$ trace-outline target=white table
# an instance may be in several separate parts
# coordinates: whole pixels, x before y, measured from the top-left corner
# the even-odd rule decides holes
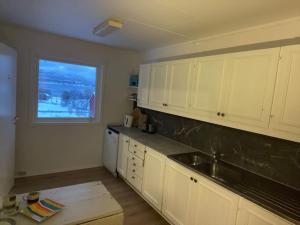
[[[123,225],[123,210],[121,207],[101,182],[92,182],[58,188],[41,191],[40,200],[46,197],[65,205],[64,210],[45,221],[40,224],[45,225],[119,225]],[[14,218],[18,225],[34,225],[39,224],[22,215],[18,215]],[[17,195],[17,200],[21,200],[25,194]]]

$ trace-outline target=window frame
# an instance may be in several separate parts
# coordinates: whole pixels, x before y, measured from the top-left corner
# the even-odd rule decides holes
[[[32,123],[35,124],[86,124],[97,123],[101,122],[102,111],[103,81],[103,65],[99,64],[93,64],[71,59],[38,55],[35,55],[33,61],[33,73],[32,85],[31,89],[33,92],[31,96],[32,101],[31,105],[31,109]],[[96,99],[95,104],[95,117],[91,118],[38,118],[38,104],[39,82],[39,61],[42,60],[54,61],[58,62],[78,65],[96,67],[96,88],[95,95]]]

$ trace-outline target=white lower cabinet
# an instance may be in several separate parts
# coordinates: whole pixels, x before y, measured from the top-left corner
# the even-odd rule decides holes
[[[236,225],[291,225],[293,224],[289,222],[270,212],[258,206],[257,205],[242,198],[240,198],[239,207]]]
[[[143,182],[142,193],[145,198],[154,206],[160,211],[161,211],[162,207],[163,185],[164,180],[165,164],[165,156],[147,147],[146,151],[145,158]]]
[[[164,216],[174,225],[183,225],[188,224],[188,220],[190,203],[190,198],[191,190],[194,184],[191,180],[192,172],[182,167],[178,164],[169,160],[167,160],[165,172],[165,181],[163,203],[163,207],[162,211]]]
[[[129,141],[129,137],[126,136],[122,134],[120,134],[119,137],[118,157],[117,160],[117,170],[119,174],[125,178],[126,178],[127,168],[127,159],[128,155]]]
[[[239,196],[202,177],[199,176],[195,178],[197,182],[192,189],[191,196],[191,201],[190,205],[192,206],[189,211],[189,219],[188,224],[193,225],[235,225],[239,199]]]
[[[169,160],[168,159],[166,166],[166,179],[164,192],[163,213],[173,224],[178,225],[235,225],[238,205],[239,197],[231,192],[217,185],[181,166]]]
[[[135,187],[136,191],[141,192],[143,197],[155,208],[162,213],[167,220],[173,225],[295,225],[247,200],[206,178],[182,166],[174,161],[159,153],[153,149],[146,147],[145,160],[140,158],[133,152],[128,152],[126,157],[128,160],[127,167],[127,179],[130,184]],[[135,143],[135,141],[130,140],[130,142]]]

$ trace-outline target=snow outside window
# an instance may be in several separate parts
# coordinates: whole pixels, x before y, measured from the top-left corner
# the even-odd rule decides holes
[[[54,61],[39,59],[38,72],[38,80],[37,113],[36,118],[41,119],[49,118],[60,119],[76,118],[83,119],[93,119],[96,115],[96,99],[97,77],[97,67]]]

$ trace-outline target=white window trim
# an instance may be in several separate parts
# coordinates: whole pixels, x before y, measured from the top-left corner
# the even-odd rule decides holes
[[[32,94],[30,95],[31,101],[30,112],[31,116],[32,124],[89,124],[100,123],[102,118],[102,107],[103,85],[103,74],[104,66],[99,64],[98,65],[86,63],[87,62],[81,62],[77,60],[63,58],[45,56],[41,55],[35,55],[33,58],[32,72],[31,89]],[[96,96],[95,109],[95,117],[93,118],[37,118],[38,104],[38,93],[39,71],[39,60],[41,59],[47,60],[80,65],[96,67],[96,91],[95,98]]]

